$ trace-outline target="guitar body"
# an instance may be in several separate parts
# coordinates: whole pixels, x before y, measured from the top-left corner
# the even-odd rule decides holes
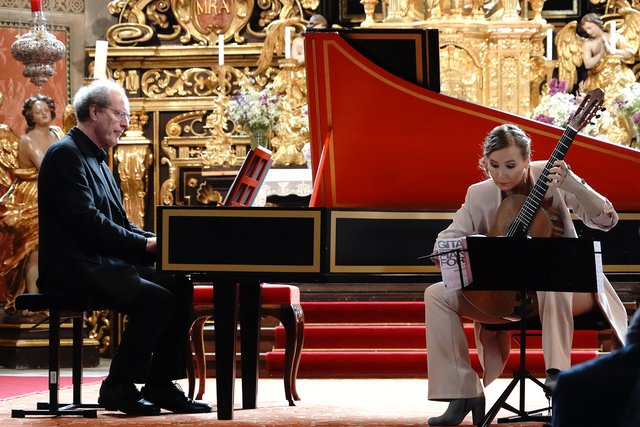
[[[479,310],[488,315],[494,317],[512,321],[520,319],[517,315],[518,295],[518,291],[463,291],[463,295],[467,301]],[[516,218],[526,200],[526,196],[515,194],[504,199],[500,205],[497,212],[496,220],[488,236],[495,237],[508,235],[507,230],[512,221]],[[536,213],[530,226],[528,235],[532,237],[550,237],[552,233],[552,222],[547,213],[544,209],[539,209]],[[514,276],[514,283],[519,279]]]
[[[504,199],[498,208],[495,222],[492,228],[488,234],[491,237],[508,236],[507,230],[512,221],[515,219],[522,208],[526,200],[526,196],[515,194]],[[528,231],[528,235],[532,237],[550,237],[553,229],[551,220],[545,209],[539,209],[534,216]]]

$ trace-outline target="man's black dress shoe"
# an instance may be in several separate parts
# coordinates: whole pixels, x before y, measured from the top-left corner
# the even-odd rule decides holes
[[[149,416],[160,414],[160,408],[152,403],[144,399],[139,391],[133,383],[110,383],[106,380],[101,384],[98,401],[99,405],[108,410],[116,410],[131,415]]]
[[[168,410],[172,412],[181,414],[198,413],[208,413],[212,411],[212,408],[209,404],[191,399],[187,397],[177,384],[170,382],[161,386],[151,386],[147,385],[142,388],[142,394],[145,399],[164,409]]]

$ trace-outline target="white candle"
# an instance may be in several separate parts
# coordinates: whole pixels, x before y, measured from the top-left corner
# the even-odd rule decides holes
[[[218,38],[218,65],[223,67],[224,63],[224,35],[219,33]]]
[[[95,52],[94,63],[94,71],[93,75],[94,79],[106,78],[107,55],[108,47],[108,42],[104,40],[96,40]]]
[[[610,44],[612,49],[616,48],[617,39],[616,22],[615,20],[611,20],[610,23]]]
[[[546,56],[547,60],[552,60],[553,58],[553,31],[552,27],[547,29],[546,38]]]
[[[285,59],[290,59],[291,57],[291,37],[292,27],[285,27],[285,34],[284,38],[285,44]]]

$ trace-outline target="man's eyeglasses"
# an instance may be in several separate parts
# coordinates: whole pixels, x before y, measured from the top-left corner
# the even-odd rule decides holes
[[[105,108],[112,111],[116,115],[119,120],[124,120],[128,122],[130,122],[131,118],[131,115],[128,113],[124,111],[121,111],[113,109],[109,107],[103,107]]]

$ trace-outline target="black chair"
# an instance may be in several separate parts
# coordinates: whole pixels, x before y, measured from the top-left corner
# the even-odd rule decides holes
[[[30,415],[69,416],[81,416],[87,418],[96,418],[99,405],[95,404],[82,404],[81,399],[82,371],[83,365],[83,342],[84,332],[83,323],[85,311],[95,309],[87,296],[63,292],[54,293],[28,293],[17,296],[15,301],[17,310],[43,311],[49,310],[49,330],[48,335],[49,349],[48,364],[49,402],[38,402],[36,410],[12,409],[12,418],[23,418]],[[72,334],[72,369],[73,403],[63,404],[59,402],[60,356],[60,324],[68,319],[72,319],[73,325]]]
[[[497,401],[489,410],[479,426],[487,427],[496,415],[500,408],[505,408],[517,415],[498,419],[498,423],[518,421],[541,421],[547,423],[551,421],[551,417],[541,413],[551,411],[551,406],[528,411],[524,409],[525,402],[523,381],[520,385],[520,404],[518,409],[506,404],[506,399],[513,389],[518,379],[522,382],[526,377],[542,388],[549,399],[551,399],[552,390],[530,374],[525,365],[526,343],[526,337],[537,336],[541,334],[527,331],[538,331],[543,328],[539,317],[532,317],[522,321],[518,321],[495,324],[486,324],[482,325],[488,330],[499,331],[499,330],[514,331],[513,338],[520,346],[520,366],[518,371],[514,371],[514,379]],[[586,330],[603,331],[612,329],[600,309],[594,309],[590,312],[574,317],[574,330]]]
[[[611,327],[608,321],[600,309],[596,308],[587,313],[574,317],[574,330],[586,330],[603,331],[610,330]],[[485,324],[482,326],[489,330],[506,330],[521,331],[521,321],[513,321],[515,322],[510,322],[495,324]],[[542,325],[540,319],[538,316],[526,319],[526,330],[542,330]],[[515,339],[519,338],[520,334],[514,334]],[[535,334],[526,334],[529,336],[535,336]],[[614,349],[617,345],[613,345]]]

